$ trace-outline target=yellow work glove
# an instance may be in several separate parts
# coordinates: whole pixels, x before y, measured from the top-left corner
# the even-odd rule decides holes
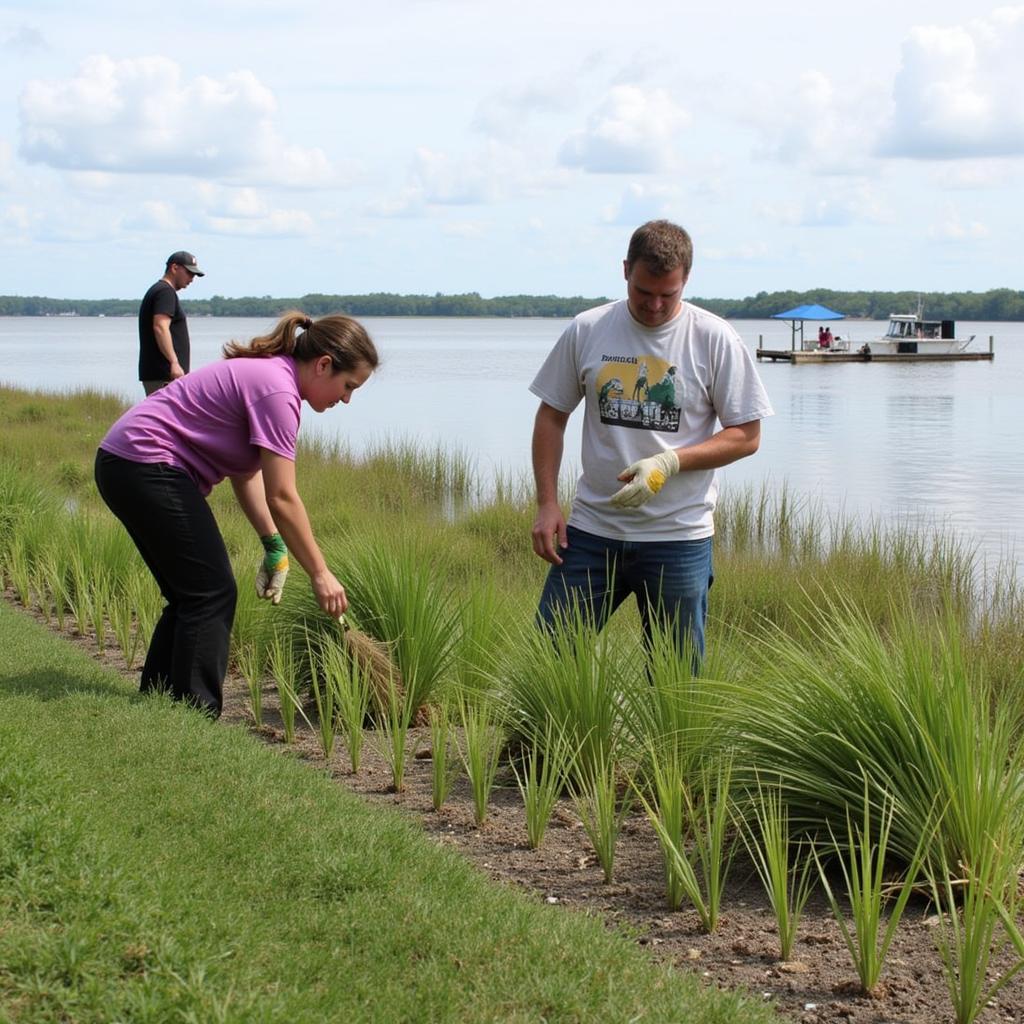
[[[289,569],[289,563],[286,545],[278,532],[260,538],[266,554],[256,576],[256,591],[259,598],[271,600],[274,605],[279,604]]]
[[[613,505],[622,508],[638,508],[661,490],[667,479],[679,472],[678,458],[674,450],[667,450],[655,455],[635,462],[629,466],[619,475],[618,479],[629,481],[609,499]]]

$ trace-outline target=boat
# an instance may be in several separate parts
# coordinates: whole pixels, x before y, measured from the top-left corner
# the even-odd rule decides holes
[[[804,338],[804,325],[806,321],[842,320],[844,316],[819,305],[802,306],[774,315],[772,319],[787,319],[791,321],[791,349],[770,349],[762,347],[760,335],[756,355],[758,359],[782,360],[792,363],[832,363],[879,360],[888,362],[942,360],[957,361],[990,360],[994,358],[994,339],[990,336],[987,350],[968,349],[976,336],[957,337],[955,321],[949,320],[929,320],[924,317],[920,300],[916,313],[890,313],[887,332],[866,339],[836,334],[819,326],[819,338]]]
[[[964,338],[956,338],[955,323],[951,320],[928,320],[923,317],[920,309],[914,314],[890,314],[888,328],[885,334],[866,343],[872,355],[945,355],[963,353],[974,339],[974,335]]]

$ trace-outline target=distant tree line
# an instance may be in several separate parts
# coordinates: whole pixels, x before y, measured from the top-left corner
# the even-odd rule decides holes
[[[354,316],[545,317],[565,318],[610,300],[603,298],[515,295],[483,298],[476,292],[451,295],[405,295],[386,293],[355,295],[310,294],[295,298],[258,297],[190,299],[182,305],[190,316],[274,317],[295,307],[313,316],[342,311]],[[925,315],[932,319],[995,321],[1024,321],[1024,292],[998,288],[983,292],[934,293],[861,291],[855,292],[820,289],[809,291],[762,292],[742,299],[693,298],[692,302],[728,319],[765,319],[801,304],[818,303],[850,317],[885,319],[893,312],[915,312],[920,299]],[[139,299],[57,299],[35,296],[0,296],[0,316],[135,316]]]

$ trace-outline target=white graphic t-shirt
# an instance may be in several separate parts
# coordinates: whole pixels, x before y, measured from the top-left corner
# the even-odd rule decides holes
[[[623,485],[616,477],[631,463],[664,450],[693,445],[709,438],[717,429],[762,419],[774,414],[750,352],[725,320],[686,302],[676,317],[662,327],[648,328],[632,319],[625,299],[581,313],[567,328],[543,364],[529,389],[543,402],[567,414],[585,399],[585,417],[582,434],[582,469],[569,522],[584,531],[612,539],[653,541],[697,539],[712,536],[717,489],[715,471],[684,471],[669,479],[660,492],[637,509],[619,509],[608,500]]]

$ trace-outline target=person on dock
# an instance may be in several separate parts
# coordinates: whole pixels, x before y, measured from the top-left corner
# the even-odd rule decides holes
[[[94,466],[99,494],[128,531],[167,602],[153,633],[141,677],[142,692],[166,688],[174,698],[219,716],[237,593],[227,550],[206,498],[214,485],[229,477],[238,503],[260,539],[264,554],[256,575],[257,595],[278,604],[288,572],[289,550],[309,576],[320,609],[336,619],[349,606],[344,588],[327,567],[296,486],[295,456],[302,401],[319,413],[349,399],[378,366],[379,358],[372,340],[359,322],[340,314],[313,320],[297,310],[284,315],[270,333],[243,344],[233,341],[224,346],[224,358],[183,377],[172,387],[161,389],[120,417],[101,441]]]
[[[692,243],[685,229],[664,220],[645,223],[632,234],[623,266],[627,298],[579,314],[561,336],[529,387],[540,402],[533,431],[532,452],[538,507],[532,530],[533,550],[551,565],[537,610],[539,624],[551,629],[564,614],[578,608],[600,628],[630,593],[637,598],[647,640],[656,621],[671,629],[680,655],[688,653],[696,671],[704,656],[708,590],[712,582],[713,515],[717,494],[716,469],[755,453],[760,443],[760,421],[773,412],[749,351],[727,321],[684,301],[682,295],[692,264]],[[635,419],[603,415],[598,398],[608,377],[624,377],[641,365],[663,384],[656,415],[645,407]],[[558,480],[568,419],[583,400],[582,471],[568,522],[558,501]]]
[[[190,366],[190,342],[186,317],[181,307],[177,293],[191,284],[195,277],[205,276],[191,252],[179,251],[168,257],[164,275],[148,289],[141,302],[138,316],[139,346],[139,377],[147,396],[188,373]]]

